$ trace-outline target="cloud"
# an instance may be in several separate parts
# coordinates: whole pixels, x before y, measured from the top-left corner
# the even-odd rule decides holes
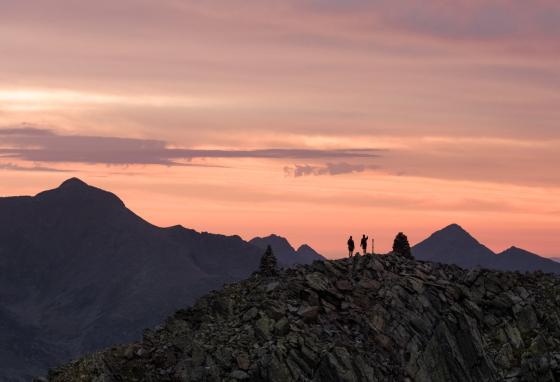
[[[34,127],[29,127],[25,125],[21,127],[14,127],[0,128],[0,136],[23,136],[27,135],[34,136],[45,136],[54,134],[50,130],[46,129],[42,129]]]
[[[72,172],[72,170],[66,170],[47,167],[39,166],[26,167],[11,163],[0,163],[0,170],[16,171],[25,172]]]
[[[143,37],[150,36],[157,32],[159,36],[186,31],[185,19],[190,21],[188,28],[197,28],[208,33],[208,28],[219,23],[226,24],[230,33],[242,34],[245,30],[238,24],[245,23],[247,28],[256,25],[293,29],[300,25],[320,23],[326,16],[331,21],[343,20],[360,21],[369,26],[371,31],[380,24],[416,32],[454,37],[490,37],[528,33],[528,37],[548,35],[553,37],[560,29],[558,21],[560,10],[559,2],[548,0],[534,0],[530,2],[518,0],[458,0],[451,2],[436,0],[295,0],[262,2],[244,0],[203,2],[166,0],[158,1],[123,0],[118,2],[101,0],[91,4],[67,0],[45,0],[38,4],[27,1],[0,3],[0,21],[8,24],[26,22],[41,26],[55,26],[59,28],[75,28],[77,33],[115,34],[115,38],[136,36],[133,32]],[[276,13],[286,17],[279,20],[266,19]],[[133,6],[136,11],[130,16],[125,12]],[[264,27],[261,34],[272,33]],[[141,28],[146,25],[153,27],[146,31]],[[251,36],[256,39],[261,36]]]
[[[246,150],[211,150],[171,148],[167,142],[160,140],[80,135],[63,135],[47,130],[26,127],[21,129],[0,129],[0,136],[3,144],[0,148],[0,156],[35,162],[106,164],[124,165],[143,164],[150,164],[172,166],[199,166],[189,162],[194,159],[256,158],[271,159],[329,159],[352,158],[374,158],[378,156],[380,150],[372,149],[344,149],[322,150],[311,149],[281,148]]]
[[[284,168],[286,175],[295,177],[329,175],[337,175],[355,173],[363,172],[369,170],[374,170],[378,168],[378,166],[358,164],[353,164],[343,162],[339,163],[328,163],[324,166],[304,165],[295,165],[292,167],[288,166]]]
[[[313,0],[302,3],[313,10],[341,17],[352,17],[367,24],[367,20],[375,19],[377,26],[381,25],[395,30],[441,38],[460,40],[464,39],[481,41],[494,40],[508,40],[513,43],[517,39],[529,40],[538,38],[552,41],[557,40],[560,33],[560,25],[557,20],[560,15],[560,6],[557,2],[545,0],[536,0],[530,3],[521,1],[479,0],[461,0],[450,2],[444,2],[436,0],[414,0],[406,1],[384,0],[368,1],[364,0],[344,1],[331,1]]]

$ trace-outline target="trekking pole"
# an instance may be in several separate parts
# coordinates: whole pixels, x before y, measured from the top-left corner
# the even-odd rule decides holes
[[[372,254],[375,254],[375,240],[376,239],[372,238]]]

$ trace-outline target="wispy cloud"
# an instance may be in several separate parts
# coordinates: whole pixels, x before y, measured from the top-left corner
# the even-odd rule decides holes
[[[378,169],[378,167],[372,165],[354,164],[343,162],[339,163],[328,163],[324,166],[308,165],[302,165],[286,166],[284,169],[286,175],[295,177],[310,176],[332,175],[336,175],[356,173]]]
[[[362,149],[336,149],[330,150],[287,148],[279,148],[244,150],[236,150],[172,148],[167,142],[159,140],[79,135],[62,135],[52,131],[28,127],[20,129],[0,129],[3,146],[0,150],[0,156],[35,162],[48,162],[128,165],[137,164],[151,164],[171,166],[183,166],[196,165],[189,162],[194,159],[256,158],[271,159],[327,159],[354,158],[374,158],[378,156],[380,150],[366,148]],[[331,171],[336,171],[335,165]]]
[[[435,0],[413,0],[409,1],[381,0],[374,1],[357,0],[353,1],[313,1],[304,3],[303,7],[312,7],[313,11],[342,16],[337,17],[351,17],[364,23],[374,18],[384,26],[411,33],[428,35],[440,38],[460,40],[464,39],[482,41],[495,40],[509,40],[513,42],[516,38],[529,39],[539,38],[549,40],[557,39],[560,32],[560,26],[557,21],[560,14],[560,6],[557,2],[545,0],[536,0],[530,3],[519,1],[479,0],[460,0],[452,2],[442,2]]]
[[[72,170],[67,170],[48,167],[38,166],[37,165],[29,167],[25,166],[21,166],[16,164],[10,163],[0,163],[0,170],[16,171],[25,172],[72,172]]]
[[[25,126],[19,127],[8,127],[0,128],[0,136],[39,136],[54,135],[50,130],[46,129],[27,126],[23,125]]]

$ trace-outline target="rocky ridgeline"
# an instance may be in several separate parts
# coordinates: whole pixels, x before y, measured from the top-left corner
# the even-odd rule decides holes
[[[349,381],[560,381],[560,279],[540,273],[523,274],[476,270],[467,271],[454,266],[417,262],[397,255],[381,256],[369,255],[350,259],[320,262],[281,271],[272,276],[254,275],[246,281],[230,285],[201,299],[191,308],[179,311],[162,326],[145,332],[142,342],[114,348],[81,359],[50,373],[49,380],[54,382],[79,381]]]

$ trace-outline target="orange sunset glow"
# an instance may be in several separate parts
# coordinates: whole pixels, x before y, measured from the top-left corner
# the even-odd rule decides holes
[[[209,1],[96,1],[48,0],[39,2],[0,2],[0,196],[32,195],[74,176],[116,194],[138,215],[158,226],[183,225],[197,230],[243,236],[245,240],[274,233],[287,237],[295,245],[306,243],[329,258],[345,257],[348,234],[375,237],[376,251],[389,251],[396,232],[405,231],[413,244],[450,223],[459,223],[496,252],[515,244],[546,257],[560,256],[560,3],[553,1],[462,1],[415,0],[398,5],[399,1]]]

